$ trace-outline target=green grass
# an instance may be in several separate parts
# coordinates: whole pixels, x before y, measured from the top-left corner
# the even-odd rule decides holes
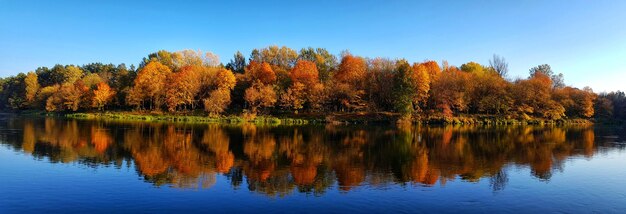
[[[182,115],[163,115],[143,114],[119,112],[112,113],[111,111],[106,113],[75,113],[65,114],[63,117],[77,119],[91,119],[121,121],[134,121],[157,122],[193,123],[214,123],[231,124],[252,123],[260,125],[302,125],[309,124],[309,121],[305,119],[279,118],[275,117],[259,116],[252,119],[245,119],[239,116],[226,116],[212,117],[204,116]]]
[[[375,117],[371,115],[340,115],[331,119],[324,119],[315,117],[297,118],[288,117],[262,116],[257,116],[252,118],[234,115],[213,117],[194,115],[170,115],[157,113],[115,112],[106,112],[104,113],[75,113],[65,114],[64,117],[68,118],[102,120],[128,121],[164,122],[187,123],[211,123],[232,124],[251,123],[259,125],[300,125],[324,123],[355,124],[362,124],[378,122],[381,123],[394,123],[398,119],[397,115],[391,115],[377,114]],[[455,117],[431,116],[417,118],[413,118],[411,122],[425,124],[477,125],[494,125],[498,126],[515,125],[538,125],[561,124],[588,124],[592,121],[585,119],[545,120],[545,119],[530,118],[521,120],[490,115],[463,115]]]

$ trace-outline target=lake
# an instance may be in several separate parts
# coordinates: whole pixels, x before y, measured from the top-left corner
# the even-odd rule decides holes
[[[572,126],[497,126],[334,125],[277,126],[153,123],[71,120],[48,118],[27,118],[0,114],[0,213],[13,213],[210,212],[351,213],[376,212],[433,213],[484,212],[537,213],[554,212],[579,213],[624,213],[626,206],[626,129],[621,127],[584,125]]]

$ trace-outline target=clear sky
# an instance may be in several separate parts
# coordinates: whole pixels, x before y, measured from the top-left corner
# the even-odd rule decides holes
[[[253,48],[261,48],[270,45],[288,46],[297,50],[304,47],[323,47],[336,54],[347,49],[354,54],[369,57],[405,58],[410,61],[445,60],[456,66],[471,60],[485,65],[494,53],[505,57],[509,64],[511,78],[528,77],[528,68],[545,63],[550,64],[555,72],[564,73],[566,84],[578,87],[591,86],[595,91],[626,90],[626,1],[618,0],[510,1],[506,0],[474,1],[285,1],[230,1],[223,3],[203,1],[106,1],[102,0],[54,1],[0,0],[0,76],[4,77],[33,70],[40,66],[52,66],[56,64],[83,64],[92,62],[138,64],[143,56],[161,49],[173,51],[185,49],[209,51],[219,55],[222,62],[228,62],[238,49],[247,56]]]

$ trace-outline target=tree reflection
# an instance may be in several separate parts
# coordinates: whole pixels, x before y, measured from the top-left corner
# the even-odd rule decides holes
[[[157,186],[164,185],[180,188],[208,188],[214,185],[220,174],[225,176],[236,189],[245,184],[248,190],[271,196],[283,196],[296,191],[305,193],[322,194],[335,186],[342,192],[348,192],[363,185],[375,186],[415,184],[425,186],[445,185],[449,181],[460,179],[471,182],[481,182],[484,178],[494,191],[504,190],[509,181],[507,173],[509,166],[529,167],[532,176],[548,182],[557,169],[562,169],[564,161],[573,156],[592,157],[599,149],[593,126],[514,126],[498,127],[450,126],[442,127],[402,124],[395,127],[360,126],[329,126],[271,127],[246,124],[235,126],[144,123],[115,123],[111,122],[46,119],[18,119],[1,121],[0,126],[10,129],[22,129],[19,137],[2,136],[2,144],[9,144],[25,153],[54,162],[78,162],[95,167],[112,164],[120,167],[125,160],[132,161],[136,170],[145,180]]]

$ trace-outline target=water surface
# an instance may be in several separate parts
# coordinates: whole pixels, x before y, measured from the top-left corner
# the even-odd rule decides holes
[[[1,115],[0,123],[0,213],[47,212],[99,213],[114,212],[286,212],[291,213],[314,212],[437,212],[523,212],[618,213],[626,211],[626,160],[624,128],[597,126],[523,126],[489,127],[484,126],[444,127],[406,125],[348,126],[319,125],[270,127],[247,124],[234,126],[213,124],[130,123],[16,117]]]

